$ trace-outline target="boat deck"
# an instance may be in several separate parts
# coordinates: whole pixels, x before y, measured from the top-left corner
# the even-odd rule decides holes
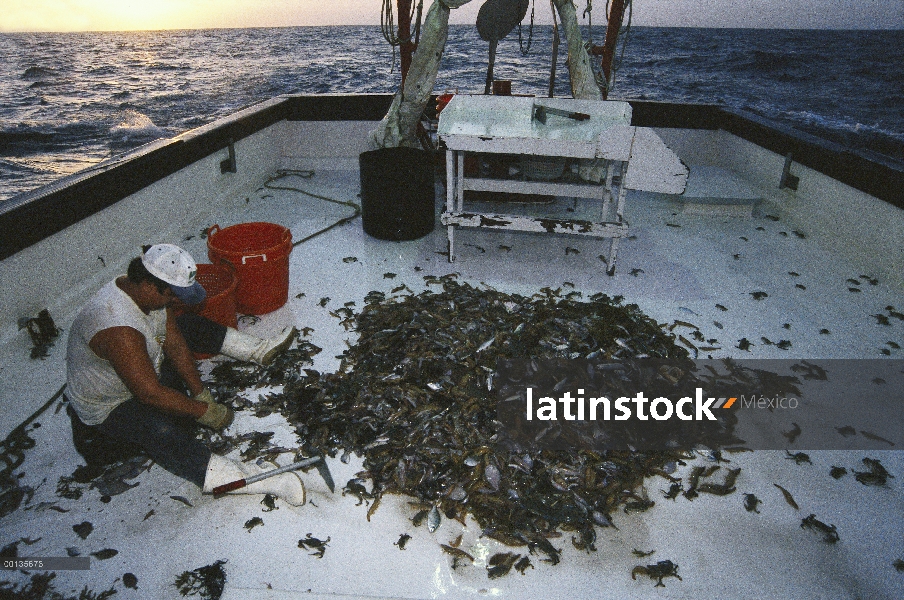
[[[0,547],[18,540],[18,556],[65,556],[69,547],[85,556],[103,549],[119,550],[111,559],[92,559],[90,571],[58,571],[53,582],[60,593],[116,588],[118,598],[179,598],[174,579],[183,572],[226,559],[227,584],[222,599],[357,598],[638,598],[653,595],[672,598],[904,598],[904,577],[892,564],[904,556],[904,454],[900,451],[810,451],[812,464],[797,465],[781,451],[759,451],[730,455],[731,464],[742,469],[735,494],[668,501],[659,494],[669,483],[656,476],[645,485],[656,505],[642,514],[613,513],[614,528],[597,529],[597,552],[576,551],[567,532],[551,542],[563,550],[561,563],[554,566],[534,558],[535,569],[489,580],[485,566],[489,555],[513,550],[482,536],[478,526],[446,519],[434,533],[412,524],[408,498],[387,495],[371,518],[353,495],[341,495],[341,487],[361,469],[361,459],[327,461],[339,489],[330,495],[314,469],[306,474],[309,504],[295,509],[277,500],[278,510],[264,513],[258,496],[210,497],[155,465],[128,481],[137,485],[104,503],[98,489],[86,489],[80,500],[59,497],[56,483],[82,463],[71,444],[68,418],[55,402],[27,431],[36,443],[19,469],[22,484],[35,488],[33,498],[0,521]],[[439,226],[428,236],[411,242],[384,242],[363,234],[360,218],[320,234],[293,248],[288,304],[253,324],[244,319],[240,327],[265,337],[289,323],[311,328],[306,339],[322,349],[311,368],[326,372],[337,370],[340,355],[356,338],[330,312],[350,301],[359,312],[370,290],[387,294],[403,284],[418,294],[428,286],[423,276],[457,273],[461,281],[523,295],[571,284],[586,297],[597,292],[622,296],[665,327],[677,320],[693,323],[721,349],[705,353],[717,358],[881,358],[890,340],[904,346],[904,321],[882,327],[872,315],[901,302],[901,288],[823,243],[783,208],[784,192],[757,188],[766,199],[748,217],[717,210],[692,210],[664,196],[631,191],[627,200],[628,237],[622,240],[616,274],[609,278],[599,257],[609,246],[605,241],[576,237],[460,229],[456,234],[456,263],[446,261],[446,230]],[[179,237],[167,241],[183,245],[202,263],[206,258],[205,242],[198,234],[203,227],[253,221],[281,222],[298,241],[353,213],[351,208],[281,187],[290,187],[342,201],[359,201],[358,171],[318,169],[310,179],[290,174],[217,212],[183,223]],[[23,392],[49,399],[64,381],[65,332],[44,360],[27,360],[28,339],[23,332],[2,347],[4,399]],[[274,443],[297,446],[294,430],[278,415],[261,419],[240,411],[229,433],[275,431]],[[850,473],[866,456],[878,458],[894,476],[885,487],[864,487]],[[632,568],[662,560],[677,563],[682,580],[667,577],[661,590],[646,576],[632,581]],[[841,541],[831,546],[799,524],[809,514],[836,526]],[[580,218],[590,202],[559,198],[542,212]],[[453,570],[451,557],[440,548],[463,533],[461,547],[477,559]],[[297,546],[307,533],[330,542],[322,559]],[[743,510],[743,493],[755,493],[763,502],[758,515]],[[55,316],[58,325],[67,331],[78,306]],[[790,490],[801,509],[791,509],[773,483]],[[72,527],[89,520],[94,530],[82,540]],[[837,481],[828,475],[832,465],[847,467],[849,474]],[[0,579],[25,583],[28,575],[6,571]],[[762,343],[762,339],[791,341],[789,350]],[[123,586],[125,572],[137,576],[137,590]],[[394,544],[404,532],[411,536],[404,551]],[[242,526],[254,516],[264,524],[248,531]],[[437,211],[443,206],[444,188],[437,181]],[[631,555],[634,549],[656,552],[646,559]],[[752,342],[749,352],[737,348],[742,337]],[[676,474],[686,476],[697,459]],[[879,277],[876,286],[860,276]],[[767,292],[759,301],[751,293]]]

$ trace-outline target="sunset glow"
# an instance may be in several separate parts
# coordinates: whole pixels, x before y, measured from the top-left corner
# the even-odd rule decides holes
[[[382,0],[0,0],[0,31],[110,31],[327,25],[374,25],[379,24]],[[894,29],[904,28],[904,3],[900,0],[820,0],[818,11],[810,0],[635,0],[632,24],[640,26],[865,29],[881,28]],[[473,1],[451,12],[450,23],[473,24],[484,0]],[[534,0],[536,24],[551,23],[551,10],[547,0]],[[605,1],[595,4],[592,20],[594,24],[604,23]],[[581,0],[574,0],[580,17],[585,3]],[[424,0],[425,11],[434,0]]]

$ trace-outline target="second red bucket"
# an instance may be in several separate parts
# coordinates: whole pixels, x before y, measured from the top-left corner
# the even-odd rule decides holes
[[[208,230],[207,244],[209,260],[215,264],[224,261],[231,263],[235,270],[237,280],[236,305],[238,311],[249,314],[264,314],[282,307],[288,300],[289,266],[289,256],[292,250],[291,230],[277,224],[262,222],[241,223],[222,229],[216,224]]]

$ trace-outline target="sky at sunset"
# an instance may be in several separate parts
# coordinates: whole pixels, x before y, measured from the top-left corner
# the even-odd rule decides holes
[[[360,24],[379,24],[382,0],[0,0],[0,31],[68,31],[170,29]],[[804,28],[863,29],[904,29],[904,0],[635,0],[633,24],[637,25],[668,26]],[[468,5],[452,11],[451,22],[473,24],[483,0],[472,0]],[[536,5],[536,22],[550,23],[549,0],[537,0]],[[597,0],[593,15],[596,22],[604,21],[605,0]],[[587,0],[575,0],[579,15],[583,12]],[[425,0],[425,11],[433,0]]]

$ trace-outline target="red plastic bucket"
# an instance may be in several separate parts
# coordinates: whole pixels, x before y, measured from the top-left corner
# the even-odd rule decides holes
[[[237,328],[237,320],[235,294],[237,283],[231,263],[223,263],[218,265],[210,264],[198,264],[196,279],[204,288],[207,294],[204,302],[196,306],[180,305],[180,312],[194,312],[224,326]],[[209,358],[214,355],[194,352],[194,356],[198,360]]]
[[[214,265],[223,260],[232,264],[237,281],[235,297],[237,311],[249,314],[264,314],[282,307],[288,300],[289,266],[289,256],[292,250],[292,239],[290,230],[280,225],[266,222],[253,222],[234,225],[221,230],[218,224],[209,228],[207,242],[209,258]]]

